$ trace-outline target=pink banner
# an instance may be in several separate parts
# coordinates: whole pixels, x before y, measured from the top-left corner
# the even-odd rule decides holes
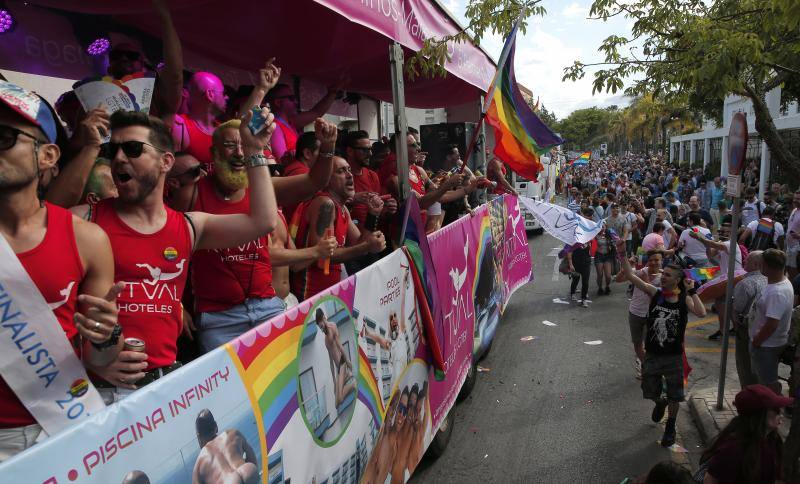
[[[376,31],[414,51],[421,49],[426,38],[440,38],[460,31],[460,27],[433,2],[428,0],[313,0],[317,3],[326,6],[352,21]],[[482,50],[470,43],[451,44],[447,48],[451,57],[445,66],[448,71],[484,91],[488,87],[497,68]]]

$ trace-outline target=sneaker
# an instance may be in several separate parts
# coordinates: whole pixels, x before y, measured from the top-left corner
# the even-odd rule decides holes
[[[672,427],[668,424],[664,432],[663,436],[661,440],[661,447],[670,447],[675,444],[676,438],[676,431],[673,423]]]
[[[578,295],[576,293],[572,293],[570,296],[570,298],[572,301],[576,301],[576,302],[580,300]]]
[[[586,300],[582,300],[580,303],[581,308],[582,307],[587,308],[589,307],[589,302]]]
[[[602,296],[604,293],[604,291],[602,287],[599,287],[597,291],[597,295],[600,296]]]
[[[708,337],[709,340],[716,341],[720,339],[722,335],[722,334],[719,330],[717,331]]]
[[[641,380],[642,378],[642,366],[641,362],[638,357],[637,357],[634,362],[635,374],[637,380]]]
[[[652,421],[658,423],[663,419],[668,403],[666,399],[661,399],[655,402],[655,406],[652,412],[651,417]]]
[[[606,287],[605,291],[605,295],[609,295],[611,294],[611,290],[610,287]]]

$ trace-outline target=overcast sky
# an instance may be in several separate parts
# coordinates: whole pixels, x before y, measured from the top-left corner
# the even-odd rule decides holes
[[[630,37],[631,21],[623,17],[613,17],[606,22],[587,19],[591,1],[553,0],[543,0],[542,4],[547,10],[546,16],[530,19],[526,35],[518,38],[515,65],[517,80],[532,91],[534,98],[539,97],[542,104],[562,119],[574,110],[591,106],[626,105],[628,101],[619,94],[596,93],[592,95],[592,74],[588,72],[584,79],[576,82],[562,81],[563,69],[578,60],[588,63],[603,60],[597,49],[604,39],[612,34]],[[500,36],[491,35],[483,38],[482,47],[498,59],[504,41]],[[468,0],[440,0],[465,26],[464,10]]]

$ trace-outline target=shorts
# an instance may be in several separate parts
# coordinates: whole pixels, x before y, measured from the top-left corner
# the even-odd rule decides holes
[[[771,347],[754,347],[751,342],[749,349],[750,349],[750,359],[752,372],[755,374],[760,384],[765,385],[773,384],[778,382],[778,371],[779,361],[785,346]]]
[[[786,253],[787,255],[787,259],[786,266],[793,268],[798,268],[798,264],[797,261],[798,257],[798,253],[800,253],[800,245],[790,248],[788,248]]]
[[[642,344],[646,333],[647,321],[647,317],[638,316],[630,312],[629,313],[629,324],[632,342],[635,344]]]
[[[665,382],[666,386],[666,397],[669,402],[681,402],[685,400],[684,387],[684,377],[683,358],[682,354],[672,355],[654,355],[647,352],[642,367],[642,381],[641,386],[644,399],[655,400],[661,400]]]
[[[607,263],[612,263],[614,259],[614,257],[613,253],[609,253],[605,254],[596,253],[594,259],[594,263],[596,264]]]
[[[198,338],[201,352],[206,353],[240,336],[253,328],[285,311],[285,305],[284,300],[276,296],[271,298],[250,298],[226,310],[217,312],[203,312],[198,323]]]

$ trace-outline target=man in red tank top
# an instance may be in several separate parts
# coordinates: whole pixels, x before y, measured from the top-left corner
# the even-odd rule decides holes
[[[334,171],[326,190],[318,195],[312,200],[301,204],[294,215],[291,230],[298,248],[314,247],[320,238],[332,233],[339,246],[328,261],[320,261],[299,272],[294,273],[292,277],[292,292],[303,301],[342,280],[342,262],[363,256],[370,253],[380,253],[386,246],[383,234],[379,231],[370,231],[365,227],[360,229],[353,223],[345,203],[355,195],[353,178],[347,161],[342,158],[334,157]],[[377,217],[384,206],[379,197],[370,208],[372,215]]]
[[[267,127],[256,136],[246,127],[253,113],[247,112],[240,129],[244,164],[250,185],[250,208],[247,214],[214,215],[201,212],[191,212],[183,215],[165,206],[163,199],[165,178],[175,161],[170,131],[161,120],[139,112],[115,112],[111,118],[111,141],[104,146],[104,155],[111,160],[113,177],[120,197],[103,201],[94,207],[82,206],[72,209],[77,215],[94,220],[109,236],[114,253],[115,279],[125,282],[125,288],[119,297],[119,321],[126,335],[144,340],[146,352],[122,351],[110,367],[94,370],[106,385],[105,397],[116,399],[144,384],[159,378],[176,368],[176,343],[183,326],[180,299],[186,282],[188,265],[195,250],[233,247],[257,239],[273,230],[277,219],[275,195],[263,151],[274,128],[271,114],[266,109],[261,112]]]
[[[271,150],[278,160],[290,159],[295,156],[296,145],[298,140],[298,132],[302,132],[304,127],[310,124],[326,113],[336,99],[337,92],[343,88],[343,79],[329,87],[325,96],[321,99],[308,111],[299,111],[299,98],[288,85],[282,83],[276,84],[269,92],[266,99],[274,113],[276,118],[277,129],[271,140]]]
[[[207,166],[212,165],[211,149],[211,135],[216,125],[218,116],[225,112],[227,100],[222,81],[214,74],[207,72],[195,72],[188,84],[189,104],[189,112],[184,115],[171,114],[164,116],[165,121],[172,125],[172,134],[175,145],[179,151],[185,151],[192,155]]]
[[[123,344],[117,326],[116,297],[122,285],[114,286],[113,259],[108,238],[98,226],[79,219],[66,210],[48,203],[41,203],[37,195],[39,174],[54,167],[61,153],[55,142],[55,117],[36,95],[6,82],[0,82],[0,219],[0,235],[4,237],[54,313],[67,338],[78,353],[84,355],[85,361],[100,366],[112,362]],[[34,418],[0,374],[0,462],[32,445],[41,431]],[[85,341],[80,345],[79,334]]]
[[[306,132],[298,137],[296,149],[294,153],[294,158],[289,164],[284,166],[282,173],[284,177],[306,174],[310,172],[319,157],[320,149],[320,143],[314,132]],[[285,217],[290,220],[298,204],[281,204]]]

